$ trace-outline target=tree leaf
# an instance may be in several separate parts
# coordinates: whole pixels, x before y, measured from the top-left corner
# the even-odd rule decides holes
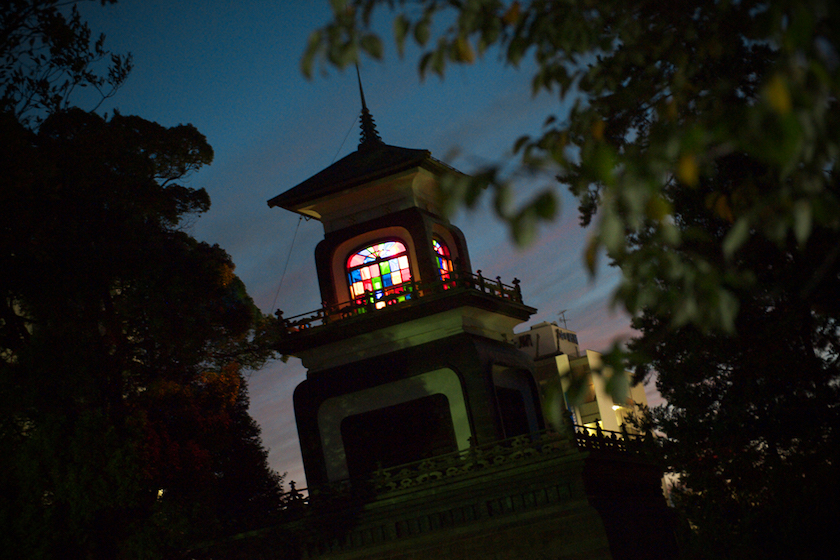
[[[399,14],[394,21],[394,35],[398,53],[401,58],[404,54],[405,40],[411,24],[404,14]]]
[[[722,245],[722,251],[725,257],[731,258],[738,249],[743,246],[750,234],[750,223],[746,217],[741,217],[735,221],[732,228],[728,232],[724,238]]]
[[[792,214],[793,218],[793,229],[796,240],[803,247],[810,236],[812,227],[812,206],[809,201],[802,199],[794,203]]]
[[[381,61],[383,54],[383,45],[380,38],[378,36],[371,34],[366,34],[361,38],[360,43],[362,50],[366,52],[376,59]]]
[[[427,19],[423,19],[418,21],[414,28],[414,36],[415,40],[420,46],[424,46],[428,41],[430,37],[431,33],[431,22]]]

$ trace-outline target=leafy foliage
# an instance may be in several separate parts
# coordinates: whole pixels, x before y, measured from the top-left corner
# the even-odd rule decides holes
[[[13,2],[0,8],[0,53],[4,94],[0,111],[0,270],[0,481],[3,554],[18,558],[152,558],[181,554],[200,543],[265,525],[275,519],[280,502],[280,477],[269,469],[257,426],[249,415],[244,371],[259,367],[271,355],[263,341],[265,320],[249,298],[229,256],[221,248],[196,241],[181,229],[186,221],[210,208],[207,192],[183,185],[185,177],[212,161],[213,153],[204,136],[189,124],[168,128],[138,117],[116,114],[107,118],[69,106],[73,87],[84,84],[115,89],[126,75],[125,58],[115,57],[107,78],[94,73],[89,66],[104,52],[101,39],[93,47],[75,9],[66,20],[60,2]]]
[[[530,57],[536,64],[532,90],[554,92],[560,101],[557,115],[547,115],[544,133],[539,138],[521,137],[514,144],[524,166],[553,167],[579,200],[584,225],[597,217],[596,230],[584,258],[594,272],[597,251],[604,248],[622,269],[625,278],[615,298],[632,314],[657,302],[658,293],[649,286],[654,270],[648,255],[628,250],[627,239],[633,233],[648,229],[675,287],[666,306],[679,312],[670,316],[674,325],[694,324],[702,329],[733,329],[736,303],[732,286],[751,281],[749,271],[734,270],[730,258],[754,235],[782,246],[791,235],[804,244],[815,227],[840,228],[837,194],[827,188],[840,145],[836,100],[840,86],[837,30],[840,8],[828,1],[705,1],[541,0],[505,2],[498,0],[445,0],[418,2],[369,0],[333,1],[335,20],[312,34],[301,64],[309,76],[318,61],[344,67],[364,53],[377,58],[383,49],[369,28],[374,10],[385,5],[395,10],[393,36],[400,53],[408,40],[425,49],[419,61],[419,73],[444,75],[448,64],[470,64],[488,53],[496,54],[507,64],[518,65]],[[742,184],[727,195],[711,196],[708,202],[732,223],[723,242],[726,257],[720,264],[687,258],[670,251],[684,242],[664,190],[670,183],[693,189],[702,177],[714,177],[720,159],[739,152],[767,167],[762,184]],[[517,239],[528,240],[534,223],[553,217],[554,194],[549,192],[507,216]],[[490,185],[502,199],[508,186],[497,168],[489,168],[469,184],[450,185],[450,194],[468,202]]]
[[[213,158],[204,138],[189,125],[168,129],[135,117],[114,116],[109,120],[77,109],[51,115],[35,134],[6,118],[3,185],[0,215],[3,231],[0,261],[6,272],[0,282],[4,300],[0,328],[3,471],[6,500],[2,514],[9,538],[22,544],[6,548],[49,557],[60,553],[115,557],[175,547],[267,522],[279,501],[279,478],[268,469],[257,426],[249,416],[242,367],[258,367],[269,355],[255,339],[262,317],[233,273],[231,258],[218,247],[197,242],[176,227],[184,216],[208,208],[207,193],[179,185],[176,180]]]
[[[614,367],[629,356],[639,380],[654,371],[667,406],[653,412],[654,426],[668,435],[663,447],[668,467],[681,478],[675,498],[686,523],[686,554],[695,557],[809,557],[823,545],[838,544],[830,521],[837,517],[838,419],[840,302],[840,121],[840,5],[826,0],[672,0],[528,0],[431,0],[422,2],[360,0],[334,3],[335,19],[312,35],[302,62],[306,74],[319,62],[343,67],[363,53],[376,57],[381,49],[370,37],[374,10],[387,5],[394,13],[394,41],[400,54],[410,40],[422,48],[419,73],[444,75],[450,64],[471,64],[489,53],[514,66],[533,60],[532,89],[557,94],[558,114],[547,115],[542,136],[518,138],[513,144],[523,166],[553,169],[578,200],[582,224],[595,227],[583,259],[593,273],[598,252],[604,250],[623,273],[614,299],[632,315],[640,335],[625,354],[613,352]],[[509,187],[498,166],[483,170],[474,181],[448,184],[450,203],[471,202],[486,188],[493,189],[499,209]],[[502,216],[510,222],[515,238],[528,241],[532,224],[552,217],[553,193],[547,192],[534,202]]]
[[[641,335],[628,346],[639,380],[656,371],[658,388],[669,404],[653,410],[654,427],[669,436],[661,441],[667,469],[680,475],[673,495],[685,519],[695,529],[684,538],[687,549],[701,557],[739,558],[766,557],[808,557],[816,550],[838,544],[832,521],[839,514],[840,492],[833,471],[840,460],[840,340],[837,321],[840,316],[840,262],[826,258],[840,248],[840,235],[830,228],[815,228],[803,247],[791,236],[785,247],[754,236],[731,258],[737,266],[755,273],[754,280],[733,292],[741,308],[735,320],[735,333],[707,332],[688,324],[675,329],[658,308],[648,309],[632,322]],[[666,191],[685,240],[679,249],[683,257],[693,254],[714,263],[725,259],[721,245],[732,224],[704,202],[709,197],[738,188],[741,181],[725,184],[720,179],[733,176],[740,179],[764,175],[764,167],[739,154],[720,159],[720,174],[713,180],[700,179],[694,190],[674,186]],[[671,287],[667,277],[657,277],[655,286],[666,300]],[[632,240],[630,246],[645,252],[650,242],[643,233]],[[837,192],[838,183],[829,186]]]
[[[78,88],[90,88],[98,92],[99,103],[113,96],[126,79],[132,67],[132,55],[116,55],[105,50],[103,34],[91,44],[91,29],[82,21],[74,2],[67,11],[67,3],[56,0],[9,0],[0,6],[0,111],[13,113],[23,123],[38,123],[48,114],[71,106],[74,91]],[[103,5],[117,0],[100,0]],[[103,65],[105,70],[104,76],[99,70]]]

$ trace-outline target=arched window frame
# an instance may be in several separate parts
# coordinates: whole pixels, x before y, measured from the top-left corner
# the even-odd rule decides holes
[[[345,269],[351,300],[358,305],[374,304],[377,309],[381,309],[388,304],[397,303],[410,298],[405,287],[412,281],[410,252],[407,244],[401,238],[389,237],[369,241],[358,247],[348,255],[345,261]],[[401,246],[402,250],[387,256],[381,256],[367,255],[362,262],[351,266],[353,259],[358,255],[373,248],[386,243],[397,243]]]

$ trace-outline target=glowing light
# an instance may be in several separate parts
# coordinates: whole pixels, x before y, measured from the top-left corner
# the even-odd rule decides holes
[[[447,246],[441,241],[437,239],[433,239],[433,248],[436,254],[440,278],[443,280],[449,279],[450,273],[453,269],[450,252]]]
[[[359,304],[376,302],[375,307],[379,310],[386,305],[386,301],[377,301],[384,298],[394,301],[403,301],[399,299],[388,298],[388,296],[404,291],[398,287],[411,280],[410,264],[405,245],[400,241],[392,240],[375,243],[347,257],[347,271],[350,289],[350,296]]]

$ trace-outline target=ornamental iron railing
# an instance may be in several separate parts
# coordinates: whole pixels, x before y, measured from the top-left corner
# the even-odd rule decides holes
[[[575,425],[573,427],[577,447],[582,450],[591,451],[609,451],[641,455],[649,452],[652,441],[652,434],[629,433],[625,424],[621,424],[621,432],[603,430],[598,424],[594,427]]]
[[[629,433],[623,424],[621,431],[610,431],[595,427],[573,425],[572,429],[573,439],[565,434],[551,430],[547,430],[534,434],[526,434],[478,446],[472,446],[468,449],[391,467],[378,469],[372,473],[370,480],[362,486],[376,494],[385,494],[447,479],[452,479],[498,468],[513,467],[524,463],[541,461],[568,454],[575,449],[583,451],[610,452],[633,456],[645,456],[649,452],[653,435]],[[309,505],[309,493],[308,489],[296,490],[292,481],[291,489],[283,498],[284,509]],[[352,493],[355,485],[344,479],[319,490],[318,494],[338,495]]]
[[[383,493],[409,488],[429,482],[468,475],[482,470],[506,466],[525,461],[536,461],[568,453],[572,448],[569,439],[555,432],[546,431],[536,434],[525,434],[508,439],[471,447],[465,450],[438,456],[420,461],[378,470],[373,473],[372,482],[377,493]]]
[[[479,269],[476,274],[453,271],[447,274],[447,278],[428,283],[417,283],[412,280],[398,286],[386,288],[365,294],[356,300],[332,305],[324,303],[321,309],[286,318],[279,309],[275,314],[288,334],[324,326],[347,319],[360,316],[383,309],[410,306],[436,295],[475,291],[500,299],[516,303],[522,304],[522,296],[518,278],[514,278],[511,285],[502,284],[501,277],[490,279],[484,277]]]

